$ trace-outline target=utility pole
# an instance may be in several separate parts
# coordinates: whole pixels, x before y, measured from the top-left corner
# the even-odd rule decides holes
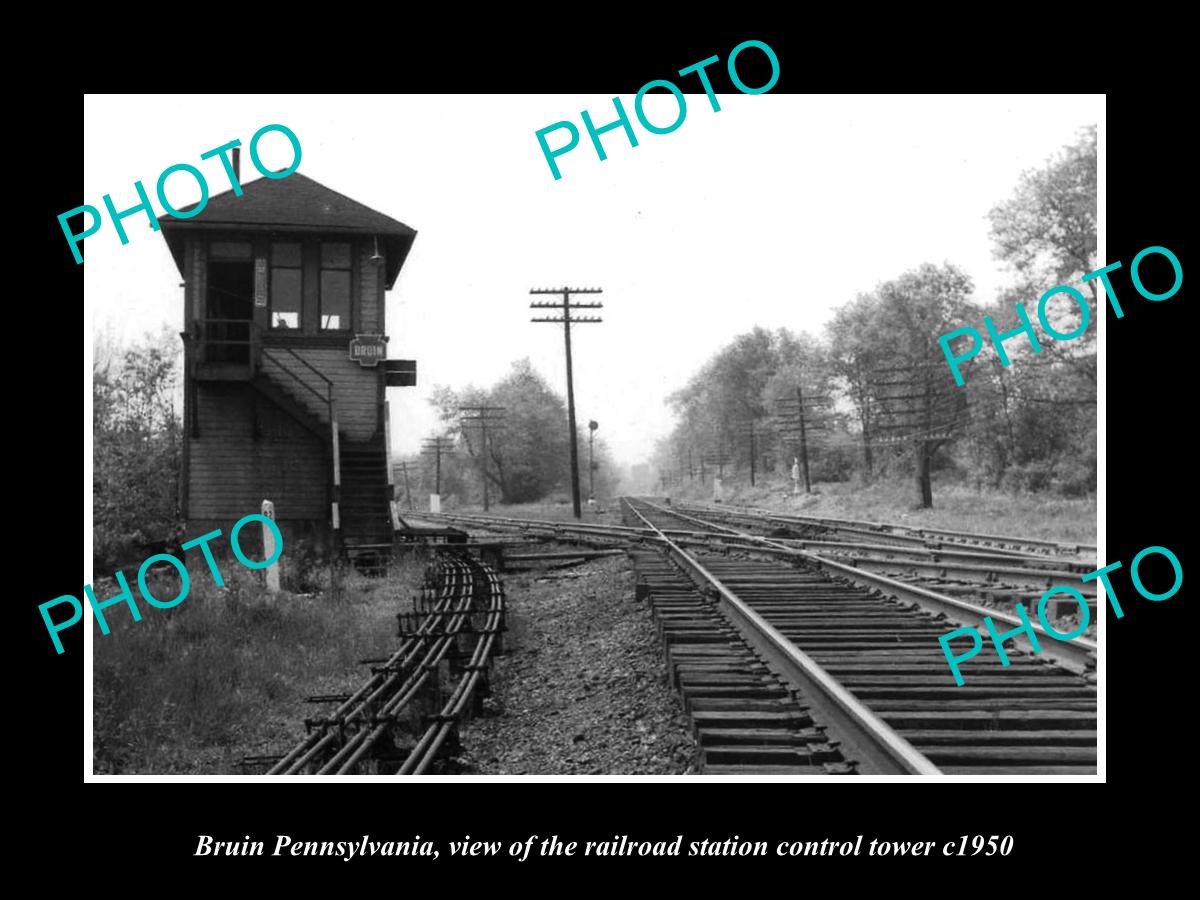
[[[798,415],[802,470],[805,484],[806,493],[811,493],[806,427],[802,387],[798,381],[796,389]]]
[[[435,461],[435,491],[440,497],[441,491],[440,477],[441,475],[441,467],[440,463],[443,451],[449,449],[450,445],[448,439],[438,436],[431,439],[426,440],[422,448],[422,454],[432,454]]]
[[[408,467],[407,461],[402,461],[400,464],[401,471],[404,479],[407,509],[411,511],[412,509],[412,503],[409,478]]]
[[[827,409],[830,399],[826,396],[813,396],[805,397],[801,383],[798,379],[796,386],[795,399],[784,397],[776,401],[781,410],[778,416],[779,426],[783,432],[793,435],[798,435],[800,458],[806,493],[811,493],[810,458],[808,441],[810,432],[815,431],[820,432],[827,427]]]
[[[489,447],[488,437],[490,424],[493,430],[501,427],[505,407],[485,405],[459,406],[460,413],[467,413],[460,420],[464,428],[477,424],[481,429],[481,447],[479,456],[483,485],[483,506],[485,512],[489,510],[489,490],[487,466]]]
[[[749,437],[750,486],[755,486],[756,466],[756,462],[755,458],[757,449],[756,434],[754,419],[750,419],[746,421],[746,430],[740,433]]]
[[[571,317],[571,309],[602,308],[603,304],[598,302],[582,303],[572,303],[570,294],[602,294],[601,288],[564,288],[555,289],[531,289],[529,294],[562,294],[562,303],[531,302],[530,309],[561,309],[562,317],[534,317],[531,322],[564,324],[564,331],[567,377],[569,439],[572,497],[574,518],[580,519],[581,515],[575,409],[573,389],[573,374],[571,340],[571,324],[576,323],[598,323],[602,321],[600,317],[583,316]]]

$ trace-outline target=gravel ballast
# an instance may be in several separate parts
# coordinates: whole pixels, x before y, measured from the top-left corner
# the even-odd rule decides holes
[[[634,598],[634,573],[627,557],[614,557],[566,569],[505,575],[508,611],[505,653],[492,665],[491,694],[483,701],[483,711],[461,727],[461,749],[452,766],[463,774],[626,774],[655,775],[691,773],[695,752],[689,721],[668,682],[663,655],[649,610]]]

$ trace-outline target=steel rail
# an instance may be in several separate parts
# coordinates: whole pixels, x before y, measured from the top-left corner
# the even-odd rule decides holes
[[[704,589],[715,591],[722,601],[720,606],[739,627],[752,646],[771,662],[779,675],[804,693],[804,700],[820,712],[827,731],[841,742],[844,755],[856,759],[863,774],[941,775],[941,770],[868,708],[823,668],[729,589],[694,557],[660,531],[631,503],[625,500],[627,508],[652,530],[657,531],[670,557]]]
[[[906,525],[897,523],[883,523],[833,517],[805,516],[801,514],[785,513],[752,507],[722,507],[719,511],[746,515],[750,517],[823,526],[858,528],[877,534],[886,533],[895,536],[907,535],[923,537],[942,537],[958,544],[974,544],[987,545],[990,541],[1022,547],[1041,547],[1060,553],[1089,551],[1094,554],[1097,549],[1097,545],[1080,542],[1068,542],[1008,535],[999,535]],[[684,503],[685,507],[715,511],[716,509],[707,504],[692,502]]]
[[[409,664],[412,658],[420,649],[423,641],[422,632],[432,629],[448,606],[452,595],[435,596],[433,610],[420,627],[417,634],[405,640],[397,650],[385,661],[384,666],[335,709],[328,717],[329,721],[344,724],[361,711],[365,703],[382,689],[389,680],[383,673],[388,670],[398,670]],[[266,774],[295,774],[335,737],[332,732],[313,732],[303,740],[270,769]]]
[[[471,617],[481,612],[475,605],[478,590],[486,589],[489,600],[486,625],[464,676],[460,678],[451,700],[423,740],[405,765],[422,773],[432,764],[454,721],[465,708],[496,645],[496,635],[503,625],[503,590],[497,575],[488,566],[463,558],[452,557],[440,559],[432,579],[427,574],[427,584],[421,592],[432,593],[427,612],[417,628],[374,674],[321,723],[321,730],[307,736],[273,766],[267,774],[296,774],[337,746],[332,756],[323,760],[317,774],[344,774],[352,771],[394,723],[397,714],[417,695],[452,647]],[[347,738],[346,728],[358,728]],[[477,581],[476,571],[485,577]]]
[[[459,602],[449,615],[443,617],[444,631],[437,636],[412,671],[395,677],[401,681],[399,688],[387,689],[391,696],[385,699],[383,687],[364,704],[363,709],[370,710],[375,699],[384,703],[378,712],[364,717],[363,726],[374,726],[361,728],[318,770],[317,774],[348,774],[391,726],[394,717],[420,690],[451,647],[472,601],[471,592],[460,585],[455,592]],[[469,569],[456,561],[451,570],[458,576],[469,575]]]
[[[984,637],[988,636],[982,621],[985,617],[1018,629],[1024,624],[1018,616],[955,598],[810,552],[785,546],[764,537],[761,541],[764,548],[770,547],[776,556],[792,556],[840,573],[856,584],[876,589],[940,613],[963,626],[976,628]],[[1086,672],[1094,663],[1099,645],[1081,637],[1063,641],[1050,634],[1035,621],[1030,625],[1039,637],[1038,644],[1043,655],[1073,670]],[[644,500],[640,502],[663,513],[702,523],[702,520]],[[1029,638],[1022,632],[1015,640],[1028,652],[1035,652]],[[750,539],[758,536],[746,535]]]
[[[988,617],[1007,628],[1019,627],[1023,624],[1017,616],[911,584],[813,552],[790,546],[768,537],[750,534],[723,527],[724,534],[715,534],[711,531],[660,531],[661,536],[678,535],[677,543],[725,550],[734,541],[737,549],[812,563],[841,574],[856,584],[878,590],[944,615],[958,625],[974,628],[987,638],[983,618]],[[525,520],[508,517],[458,516],[443,516],[447,518],[473,519],[484,525],[505,525],[522,529],[553,528],[560,534],[576,531],[585,535],[633,538],[636,542],[654,542],[658,540],[650,529],[621,526],[572,525],[543,520]],[[1098,645],[1084,637],[1063,641],[1050,634],[1035,621],[1031,626],[1039,639],[1040,653],[1074,671],[1085,672],[1093,666]],[[711,529],[713,523],[645,500],[638,500],[666,514]],[[1022,633],[1013,640],[1029,652],[1033,652],[1032,642]],[[719,539],[726,547],[712,546],[713,539]]]
[[[455,722],[462,713],[473,694],[481,675],[482,670],[491,655],[503,614],[503,591],[495,574],[488,570],[486,574],[488,579],[487,585],[490,604],[488,608],[484,634],[476,644],[475,650],[456,688],[441,710],[434,725],[430,726],[417,744],[410,752],[408,758],[398,771],[397,775],[423,774],[433,762],[439,749],[449,734]]]

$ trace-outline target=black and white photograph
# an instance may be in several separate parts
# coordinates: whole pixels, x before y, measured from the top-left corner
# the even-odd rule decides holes
[[[62,254],[83,266],[91,580],[84,591],[43,603],[44,642],[61,653],[73,631],[84,636],[86,780],[525,779],[1104,781],[1103,621],[1112,621],[1103,532],[1103,327],[1109,305],[1169,300],[1182,276],[1174,248],[1153,246],[1114,269],[1104,243],[1105,96],[1098,94],[799,95],[771,92],[772,54],[755,45],[709,69],[715,93],[688,73],[638,94],[465,95],[85,95],[84,197],[62,224]],[[1170,597],[1178,558],[1147,535],[1147,555],[1132,562],[1143,598]]]

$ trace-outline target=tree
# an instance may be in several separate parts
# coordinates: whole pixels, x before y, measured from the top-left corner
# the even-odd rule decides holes
[[[812,458],[817,447],[826,445],[834,420],[830,405],[834,382],[827,350],[817,339],[807,333],[795,335],[781,328],[777,335],[777,357],[775,369],[764,388],[764,406],[776,415],[776,436],[782,446],[788,449],[787,455],[799,460],[805,485],[810,485]]]
[[[687,471],[687,453],[692,450],[692,457],[716,454],[727,455],[735,468],[754,468],[756,461],[762,460],[767,449],[765,424],[768,412],[764,391],[779,366],[781,341],[794,339],[783,329],[774,333],[758,327],[737,336],[709,360],[686,385],[669,396],[667,401],[682,422],[669,441],[669,459],[660,459],[660,468]]]
[[[1043,168],[1023,173],[1013,196],[990,210],[991,236],[996,245],[996,255],[1010,264],[1023,276],[1050,276],[1049,284],[1063,283],[1094,268],[1096,249],[1097,187],[1096,126],[1088,126],[1074,145],[1065,148]]]
[[[949,263],[939,266],[927,263],[893,280],[880,284],[872,294],[861,296],[830,325],[834,358],[860,415],[866,446],[896,444],[912,446],[917,502],[923,509],[932,506],[932,466],[935,454],[966,423],[965,395],[955,392],[953,382],[945,376],[944,362],[934,356],[939,336],[973,319],[978,312],[968,303],[973,284],[967,275]]]
[[[997,485],[1015,465],[1016,486],[1035,489],[1056,485],[1075,493],[1094,483],[1096,471],[1095,407],[1097,386],[1096,321],[1100,310],[1096,281],[1080,289],[1081,276],[1097,267],[1097,170],[1096,129],[1089,126],[1075,144],[1065,148],[1042,168],[1023,173],[1012,197],[995,207],[989,215],[996,256],[1013,266],[1014,282],[988,311],[1002,331],[1017,326],[1014,305],[1020,301],[1031,308],[1046,290],[1057,285],[1072,285],[1083,292],[1092,324],[1080,337],[1067,342],[1043,340],[1038,354],[1024,341],[1007,348],[1013,366],[985,365],[986,375],[971,388],[979,402],[989,398],[1000,410],[1000,428],[980,439],[993,445],[985,455],[995,461]],[[1080,322],[1081,311],[1067,300],[1059,300],[1047,308],[1056,330],[1069,334]]]
[[[122,347],[109,335],[101,335],[96,342],[93,366],[93,502],[94,564],[98,570],[115,568],[148,549],[160,550],[177,541],[183,530],[178,506],[181,457],[181,427],[175,404],[179,370],[179,347],[177,338],[168,329],[157,335],[148,334],[130,346]]]
[[[430,402],[439,410],[445,432],[455,438],[459,451],[476,471],[476,479],[484,478],[499,491],[502,503],[523,503],[541,499],[553,490],[569,485],[569,451],[564,425],[567,419],[566,403],[533,368],[528,358],[513,362],[511,373],[487,390],[472,386],[456,392],[446,387],[436,387]],[[462,422],[459,407],[483,404],[504,407],[502,427],[489,427],[485,449],[481,427]],[[612,464],[599,440],[596,457],[602,467],[597,473],[598,484],[606,485],[607,470]],[[586,444],[586,434],[579,438]],[[586,471],[581,476],[586,484]]]
[[[832,320],[826,326],[829,344],[828,356],[831,374],[839,380],[842,393],[851,401],[858,419],[861,442],[864,475],[870,480],[874,470],[872,443],[875,438],[873,430],[874,397],[871,387],[871,372],[882,364],[883,348],[873,343],[870,337],[870,323],[876,312],[877,299],[873,295],[859,294],[856,299],[836,309]]]

